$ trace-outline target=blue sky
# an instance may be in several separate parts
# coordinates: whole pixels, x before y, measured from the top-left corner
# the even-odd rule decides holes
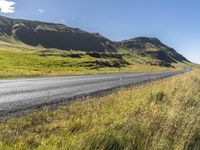
[[[65,24],[71,26],[80,28],[92,32],[98,32],[107,37],[113,40],[120,40],[140,36],[158,37],[161,41],[174,48],[190,60],[197,63],[200,63],[200,18],[199,20],[200,12],[200,0],[125,0],[0,0],[1,15],[16,18],[20,18],[45,21]]]

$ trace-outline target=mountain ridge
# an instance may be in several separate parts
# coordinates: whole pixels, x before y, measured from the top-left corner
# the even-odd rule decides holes
[[[183,61],[189,61],[184,57],[178,53],[172,48],[164,44],[156,38],[140,37],[130,39],[117,42],[109,39],[105,37],[98,33],[91,33],[78,28],[69,27],[63,24],[58,24],[39,21],[33,21],[22,19],[12,19],[4,16],[0,16],[0,36],[10,38],[12,38],[16,41],[24,43],[29,45],[36,46],[40,45],[46,48],[55,48],[63,50],[80,50],[88,52],[116,52],[120,48],[124,49],[130,52],[136,52],[140,54],[152,57],[156,59],[161,60],[167,63],[174,63],[178,61],[182,62]]]

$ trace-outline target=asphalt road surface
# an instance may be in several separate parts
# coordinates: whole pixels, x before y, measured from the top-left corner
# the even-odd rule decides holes
[[[52,104],[56,104],[60,102],[72,100],[75,98],[105,91],[124,86],[132,85],[151,80],[159,79],[168,77],[182,73],[191,70],[190,68],[185,68],[184,70],[172,72],[143,73],[119,73],[96,75],[69,76],[63,77],[55,77],[33,78],[9,79],[0,79],[0,117],[20,111],[27,110],[31,108],[35,108],[46,105]]]

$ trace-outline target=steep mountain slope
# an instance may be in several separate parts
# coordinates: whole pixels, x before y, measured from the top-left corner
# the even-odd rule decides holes
[[[70,27],[60,24],[47,23],[36,21],[31,21],[19,19],[13,19],[1,16],[0,17],[0,37],[2,37],[10,39],[30,45],[35,46],[41,46],[45,48],[55,48],[63,50],[79,50],[87,52],[117,52],[118,49],[123,49],[129,52],[135,52],[139,55],[144,57],[148,57],[159,60],[165,63],[171,64],[172,63],[178,62],[189,61],[178,53],[172,48],[169,47],[162,43],[157,39],[144,37],[134,38],[129,40],[125,40],[120,42],[114,42],[104,37],[97,33],[91,33],[84,31],[80,29]]]
[[[57,24],[47,23],[36,21],[32,21],[17,19],[12,19],[5,17],[0,16],[0,35],[3,36],[13,37],[14,39],[33,46],[37,46],[40,45],[46,48],[56,48],[66,50],[72,49],[74,50],[95,51],[101,52],[108,51],[114,51],[115,47],[114,48],[115,43],[101,36],[100,34],[96,33],[90,33],[76,28],[72,28],[61,24]]]
[[[171,48],[164,44],[162,42],[155,38],[139,37],[138,38],[128,39],[130,40],[125,40],[121,42],[120,43],[122,48],[128,49],[130,51],[136,51],[138,54],[143,55],[147,55],[152,57],[163,61],[167,63],[170,63],[180,61],[188,61],[187,59],[178,53],[172,48]]]

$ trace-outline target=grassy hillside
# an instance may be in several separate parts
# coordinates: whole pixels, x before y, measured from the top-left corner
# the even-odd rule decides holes
[[[55,49],[47,49],[40,47],[33,47],[23,44],[7,42],[0,41],[0,77],[11,77],[34,76],[51,76],[60,75],[79,74],[83,74],[115,72],[120,72],[143,71],[153,71],[166,70],[181,69],[181,66],[187,65],[183,63],[171,64],[163,63],[159,60],[148,57],[141,56],[136,53],[128,53],[127,51],[123,50],[116,52],[111,53],[107,52],[97,53],[92,52],[76,51],[63,51]],[[172,67],[173,64],[176,68]]]
[[[147,150],[151,149],[156,150],[184,150],[200,150],[200,144],[200,82],[200,69],[196,69],[188,73],[183,74],[157,82],[154,82],[133,88],[119,90],[108,96],[94,98],[90,98],[84,101],[77,101],[65,106],[61,106],[56,109],[52,107],[46,107],[40,111],[36,111],[24,116],[4,120],[0,122],[0,149],[56,149],[68,149],[72,150],[85,149],[130,149]]]

